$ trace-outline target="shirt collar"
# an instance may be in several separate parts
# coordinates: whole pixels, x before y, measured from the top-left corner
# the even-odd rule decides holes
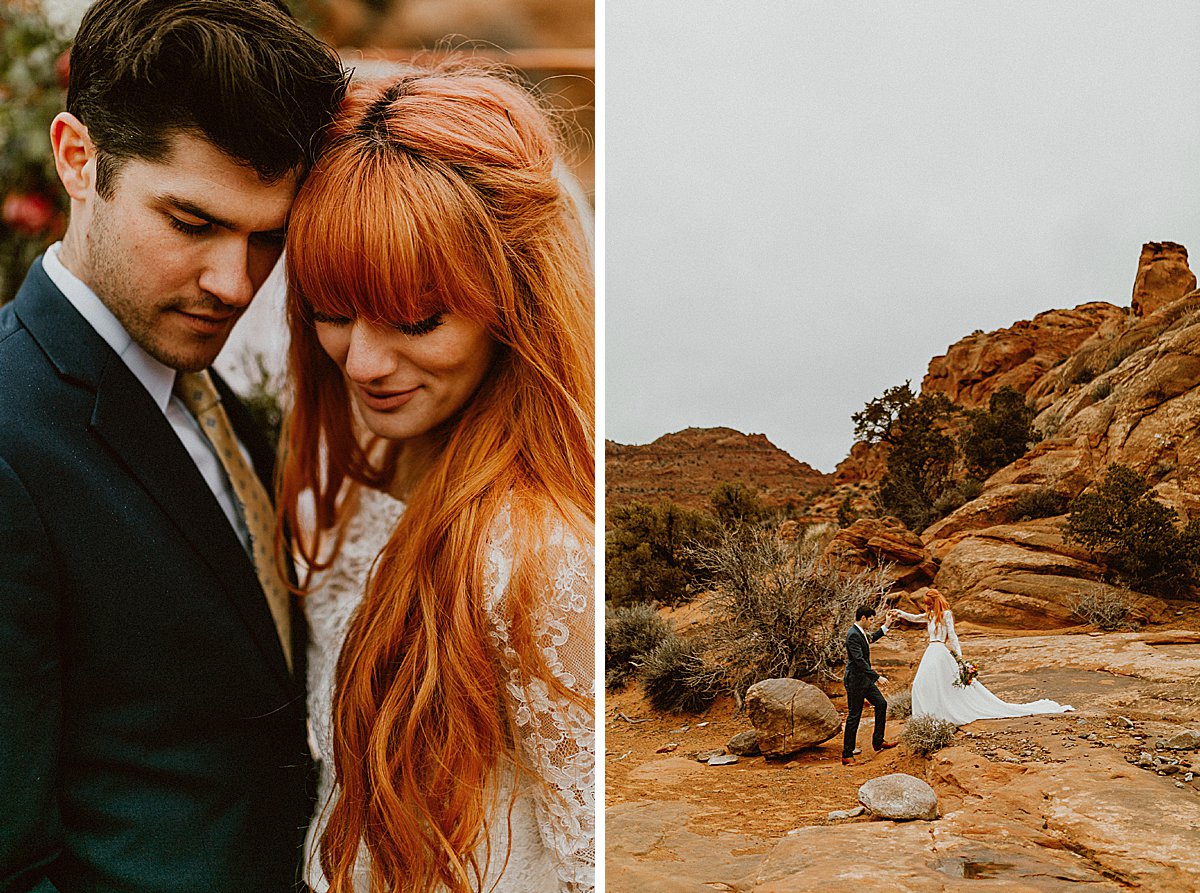
[[[155,359],[135,342],[118,319],[89,286],[64,266],[59,257],[62,242],[56,242],[47,249],[43,258],[43,269],[52,282],[95,331],[117,354],[164,412],[170,400],[176,376],[176,371]]]

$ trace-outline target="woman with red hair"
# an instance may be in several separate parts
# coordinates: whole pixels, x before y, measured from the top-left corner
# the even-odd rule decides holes
[[[310,628],[308,667],[311,741],[320,765],[319,803],[309,834],[306,875],[312,889],[336,891],[582,891],[594,889],[594,361],[592,271],[574,206],[554,173],[557,143],[549,119],[529,93],[503,76],[445,63],[353,88],[290,215],[287,263],[294,407],[286,431],[280,487],[280,543],[288,533],[299,558]]]
[[[926,592],[923,601],[924,613],[916,614],[895,610],[894,615],[910,622],[927,624],[929,643],[921,659],[911,690],[913,716],[931,715],[961,726],[979,719],[1015,717],[1071,711],[1072,707],[1047,699],[1019,704],[1005,702],[992,693],[972,673],[969,681],[964,679],[961,646],[955,631],[953,614],[946,599],[936,588],[930,587]]]

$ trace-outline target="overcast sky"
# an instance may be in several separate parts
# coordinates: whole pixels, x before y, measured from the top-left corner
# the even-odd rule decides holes
[[[1190,2],[964,2],[820,3],[782,0],[611,0],[605,6],[606,437],[639,444],[684,427],[724,425],[765,435],[798,459],[831,471],[852,444],[850,415],[891,385],[923,378],[929,359],[975,329],[993,330],[1045,310],[1098,300],[1128,305],[1142,242],[1170,240],[1187,245],[1200,268],[1200,91],[1197,87],[1200,5]]]

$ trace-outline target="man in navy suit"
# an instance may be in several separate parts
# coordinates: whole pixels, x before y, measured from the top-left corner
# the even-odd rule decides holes
[[[223,461],[175,389],[177,373],[206,370],[280,254],[290,203],[324,128],[345,91],[344,75],[335,54],[301,28],[277,0],[98,0],[84,18],[72,50],[68,108],[50,126],[56,166],[71,203],[69,230],[33,266],[15,301],[0,310],[0,825],[0,890],[191,893],[293,890],[311,804],[304,701],[303,621],[283,599],[272,614],[250,548],[248,523]],[[273,454],[235,397],[216,381],[234,438],[269,490]]]
[[[844,765],[853,764],[858,730],[865,701],[871,703],[875,710],[875,722],[873,734],[873,749],[879,751],[895,747],[896,742],[885,742],[884,737],[887,708],[887,700],[877,687],[877,683],[887,684],[887,679],[872,668],[870,660],[870,645],[886,634],[887,624],[869,634],[863,625],[867,619],[874,616],[875,610],[868,606],[861,606],[856,610],[855,622],[848,631],[845,642],[847,657],[844,681],[847,694],[848,714],[845,725],[842,761]]]

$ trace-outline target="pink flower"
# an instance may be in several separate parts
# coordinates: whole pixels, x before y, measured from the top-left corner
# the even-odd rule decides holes
[[[10,192],[5,198],[0,211],[0,217],[7,226],[16,232],[28,235],[37,235],[48,229],[55,220],[57,212],[53,202],[41,193]]]

